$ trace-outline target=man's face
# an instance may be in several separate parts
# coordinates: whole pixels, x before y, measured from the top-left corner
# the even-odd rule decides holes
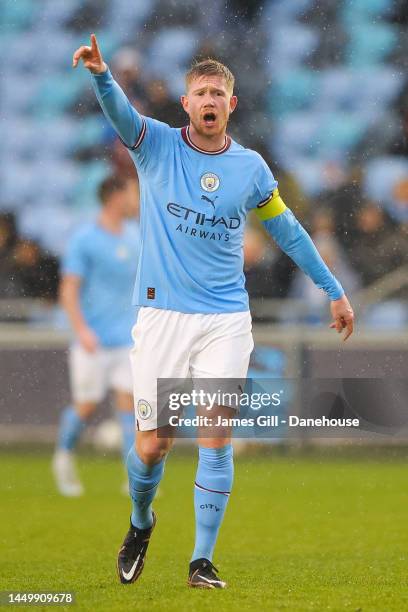
[[[190,121],[197,133],[205,137],[217,136],[225,132],[230,113],[234,110],[237,104],[237,98],[227,89],[224,77],[213,75],[205,75],[194,79],[190,84],[186,95],[181,96],[181,102],[184,109],[190,117]]]
[[[118,216],[124,219],[129,218],[132,214],[132,209],[129,191],[126,184],[126,187],[122,189],[118,190],[111,194],[105,205],[108,208]]]

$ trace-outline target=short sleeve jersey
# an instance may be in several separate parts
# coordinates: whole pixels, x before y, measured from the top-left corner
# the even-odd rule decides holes
[[[131,329],[135,322],[135,309],[131,304],[131,295],[138,262],[140,239],[138,223],[125,224],[120,234],[110,233],[96,222],[86,225],[74,234],[69,244],[63,260],[63,273],[76,275],[81,278],[80,295],[80,307],[86,322],[97,335],[102,346],[108,347],[131,346]]]

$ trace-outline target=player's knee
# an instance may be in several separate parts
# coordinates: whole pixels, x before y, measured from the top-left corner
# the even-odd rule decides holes
[[[78,403],[75,405],[75,409],[81,418],[85,420],[90,418],[93,413],[95,412],[97,405],[96,403],[90,402],[86,402],[82,403]]]
[[[163,459],[169,451],[171,447],[171,440],[164,438],[161,439],[154,436],[144,439],[137,439],[137,452],[141,460],[147,465],[154,465]]]

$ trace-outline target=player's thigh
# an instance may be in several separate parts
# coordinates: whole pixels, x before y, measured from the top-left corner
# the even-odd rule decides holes
[[[107,390],[106,357],[104,353],[104,349],[100,348],[91,353],[87,351],[80,345],[74,345],[70,348],[69,355],[69,365],[71,389],[72,397],[75,404],[90,403],[97,403],[103,400]]]
[[[249,312],[244,312],[209,315],[213,319],[209,319],[208,332],[197,345],[191,360],[191,373],[193,378],[219,378],[246,379],[250,356],[254,346],[252,334],[252,323],[251,316]]]
[[[117,390],[114,390],[115,404],[116,409],[122,412],[134,412],[134,404],[133,393],[130,393]]]
[[[240,398],[245,387],[250,355],[253,349],[252,324],[250,312],[216,315],[206,321],[208,332],[199,345],[191,361],[191,370],[195,390],[200,393],[204,393],[204,407],[200,410],[209,417],[209,425],[201,428],[198,432],[199,444],[213,448],[221,447],[229,443],[231,436],[231,427],[228,421],[239,410]],[[224,420],[220,426],[218,418],[220,415]]]
[[[166,310],[150,308],[140,308],[137,321],[132,331],[133,346],[130,352],[130,358],[133,376],[133,388],[137,425],[139,430],[144,431],[155,430],[161,423],[160,416],[164,407],[162,399],[166,394],[167,385],[171,393],[174,381],[187,378],[189,374],[189,361],[191,346],[189,339],[189,319],[181,313]],[[157,379],[169,379],[167,383],[160,383],[160,388],[163,392],[158,399],[157,388]]]
[[[98,404],[94,402],[88,402],[90,401],[86,402],[76,402],[75,405],[75,409],[77,413],[81,418],[86,420],[87,419],[96,411],[97,407]]]

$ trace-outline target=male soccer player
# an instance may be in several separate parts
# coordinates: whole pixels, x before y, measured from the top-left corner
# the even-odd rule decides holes
[[[142,243],[133,301],[140,308],[133,334],[135,345],[131,352],[138,434],[127,460],[132,505],[131,524],[118,556],[117,567],[121,583],[133,583],[141,574],[150,537],[156,521],[151,505],[163,474],[165,457],[172,443],[171,436],[157,436],[157,405],[156,382],[157,378],[224,378],[245,379],[253,344],[247,294],[245,290],[242,247],[245,218],[254,209],[280,247],[330,296],[333,326],[347,338],[353,331],[353,312],[341,286],[325,265],[309,237],[279,196],[276,180],[260,155],[237,144],[226,133],[227,123],[238,102],[233,93],[234,78],[227,67],[211,59],[194,64],[186,76],[186,92],[180,100],[189,118],[189,126],[172,130],[168,125],[140,115],[131,105],[104,62],[96,38],[91,35],[91,46],[82,46],[73,55],[73,67],[81,60],[92,75],[93,86],[103,111],[128,149],[139,174],[141,189],[141,221]],[[220,579],[212,562],[213,551],[232,487],[233,463],[230,430],[226,428],[223,435],[209,437],[204,430],[199,433],[199,459],[194,494],[196,537],[187,582],[191,587],[224,588],[227,584]],[[217,414],[230,417],[235,413],[230,406],[219,406]]]
[[[53,469],[58,489],[64,496],[77,496],[82,494],[83,488],[76,473],[73,457],[73,451],[87,420],[110,388],[114,390],[118,418],[122,429],[124,461],[134,440],[134,412],[132,390],[132,375],[129,358],[129,348],[131,344],[131,332],[134,322],[135,310],[131,305],[131,289],[136,271],[140,244],[138,225],[125,222],[137,212],[131,182],[112,176],[103,181],[98,191],[102,207],[97,219],[83,227],[72,237],[63,264],[63,276],[61,286],[61,300],[75,334],[75,341],[69,351],[69,366],[74,406],[66,407],[62,414],[56,451],[53,460]]]

